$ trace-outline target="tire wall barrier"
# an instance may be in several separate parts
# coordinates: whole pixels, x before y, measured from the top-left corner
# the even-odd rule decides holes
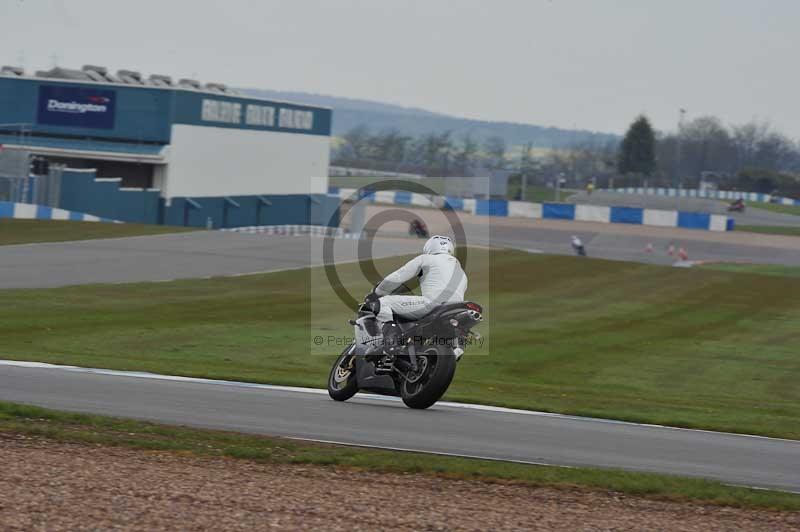
[[[655,195],[673,197],[684,197],[714,199],[730,201],[741,199],[752,202],[771,203],[800,206],[800,199],[796,199],[753,192],[714,190],[682,189],[655,187],[646,188],[638,187],[625,187],[606,190],[608,191],[628,194],[649,195]]]
[[[51,220],[88,221],[89,222],[115,222],[115,220],[104,218],[85,213],[70,211],[62,209],[39,205],[20,203],[4,202],[0,201],[0,218]]]
[[[544,219],[572,220],[605,223],[614,223],[671,227],[717,231],[731,231],[735,228],[733,219],[725,215],[628,207],[614,207],[560,203],[533,203],[500,199],[478,199],[432,196],[421,199],[422,195],[405,191],[380,191],[366,195],[367,201],[380,204],[441,206],[448,205],[454,210],[468,212],[476,215]],[[355,189],[339,188],[330,188],[329,194],[343,200],[349,198],[355,193]]]

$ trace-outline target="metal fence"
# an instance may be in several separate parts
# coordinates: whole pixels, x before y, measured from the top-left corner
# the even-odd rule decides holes
[[[43,176],[29,176],[25,178],[16,178],[0,177],[0,201],[6,201],[20,203],[27,203],[54,207],[58,207],[61,182],[62,168],[51,166],[49,175]]]
[[[57,207],[59,199],[63,166],[59,165],[50,165],[48,175],[36,176],[30,174],[30,153],[24,150],[5,149],[0,152],[0,201],[7,201],[21,203],[27,203]]]

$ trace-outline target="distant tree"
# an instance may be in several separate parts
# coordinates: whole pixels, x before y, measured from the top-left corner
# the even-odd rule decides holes
[[[533,143],[529,141],[521,147],[519,159],[518,173],[512,174],[509,178],[508,185],[511,196],[515,199],[525,200],[527,187],[537,176],[539,165],[533,155]]]
[[[370,153],[372,158],[376,160],[377,164],[388,169],[394,169],[404,162],[406,155],[407,147],[411,139],[407,136],[403,135],[395,128],[385,130],[371,138],[371,146]]]
[[[661,135],[657,140],[657,161],[662,176],[680,175],[684,186],[696,187],[703,172],[713,172],[722,186],[742,189],[755,186],[752,182],[737,184],[737,175],[746,170],[747,180],[758,173],[766,176],[757,189],[768,188],[767,179],[782,186],[789,186],[790,182],[783,178],[778,179],[773,176],[800,171],[800,148],[795,141],[776,131],[767,122],[751,122],[739,125],[725,126],[719,118],[712,116],[701,116],[684,125],[677,134]],[[663,179],[663,184],[669,183],[669,179]],[[676,172],[676,165],[681,167]]]
[[[718,118],[711,116],[702,116],[693,120],[681,128],[680,136],[681,158],[679,164],[682,172],[692,178],[699,177],[702,172],[709,171],[721,173],[730,173],[736,170],[736,151],[727,129]]]
[[[484,149],[486,156],[487,167],[490,169],[501,169],[505,167],[505,162],[506,144],[504,138],[499,136],[492,136],[487,138],[484,144]]]
[[[365,125],[354,127],[342,136],[349,146],[349,150],[356,163],[368,158],[370,149],[371,139],[369,130]]]
[[[634,173],[649,176],[653,173],[656,167],[655,149],[656,145],[654,131],[648,119],[641,114],[631,125],[620,145],[618,157],[618,171],[623,174]]]
[[[438,134],[433,132],[415,140],[413,149],[416,162],[421,168],[423,173],[428,176],[444,176],[449,175],[453,148],[450,131]]]
[[[520,153],[519,170],[524,175],[530,175],[536,170],[536,163],[533,154],[533,145],[530,141],[523,145]]]
[[[460,145],[454,156],[453,165],[454,172],[462,176],[468,176],[472,175],[472,169],[476,161],[479,149],[479,145],[468,132],[467,134],[462,137]]]

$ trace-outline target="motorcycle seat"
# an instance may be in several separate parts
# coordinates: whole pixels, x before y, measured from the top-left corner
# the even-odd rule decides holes
[[[429,313],[421,318],[409,318],[401,316],[395,316],[394,321],[398,324],[405,324],[418,322],[424,320],[431,320],[448,311],[464,309],[466,302],[458,302],[454,303],[449,303],[441,304],[436,307]]]

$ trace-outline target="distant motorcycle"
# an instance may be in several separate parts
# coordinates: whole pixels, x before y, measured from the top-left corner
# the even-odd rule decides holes
[[[571,239],[571,244],[577,256],[586,256],[586,250],[584,245],[580,239],[577,236],[573,235]]]
[[[745,202],[741,199],[739,199],[731,203],[730,203],[727,209],[728,212],[734,212],[745,213]]]
[[[414,219],[409,225],[409,235],[416,236],[420,238],[428,238],[430,235],[427,227],[425,223],[418,219]]]
[[[408,407],[415,409],[424,409],[430,407],[443,396],[453,379],[457,364],[470,340],[481,338],[471,330],[483,320],[482,307],[476,303],[466,302],[443,304],[424,317],[416,320],[396,318],[395,321],[401,332],[398,342],[398,350],[391,359],[384,355],[380,324],[375,316],[374,297],[368,296],[359,308],[357,319],[348,321],[355,329],[355,342],[344,349],[335,362],[329,374],[328,391],[331,398],[337,401],[346,401],[360,390],[385,395],[399,396]],[[401,289],[409,291],[404,284]]]

